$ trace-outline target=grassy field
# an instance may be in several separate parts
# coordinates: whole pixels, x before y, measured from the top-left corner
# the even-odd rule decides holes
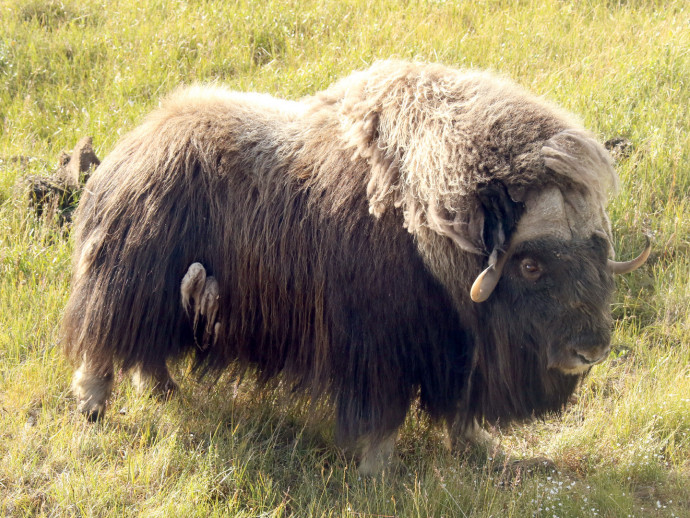
[[[0,516],[450,516],[469,517],[690,516],[690,11],[683,1],[467,1],[318,0],[261,2],[210,0],[0,0]],[[577,401],[561,417],[496,432],[508,454],[519,458],[551,457],[558,469],[504,480],[495,459],[474,451],[452,454],[442,448],[441,432],[413,411],[397,439],[401,472],[381,478],[362,479],[334,445],[329,421],[298,405],[285,403],[280,393],[259,393],[246,383],[236,392],[232,379],[198,383],[181,364],[175,374],[182,387],[181,397],[165,404],[135,395],[129,382],[117,383],[106,420],[94,426],[77,414],[69,386],[72,368],[61,355],[57,328],[69,289],[70,237],[32,215],[17,184],[25,174],[46,174],[56,167],[58,152],[90,134],[100,158],[166,93],[185,82],[218,81],[240,90],[256,90],[294,99],[314,92],[353,70],[386,57],[412,58],[498,71],[578,114],[603,141],[620,136],[631,142],[631,152],[617,163],[622,189],[610,205],[619,257],[630,258],[643,242],[641,230],[654,233],[653,258],[640,270],[619,279],[613,310],[616,319],[612,360],[595,368],[579,390]]]

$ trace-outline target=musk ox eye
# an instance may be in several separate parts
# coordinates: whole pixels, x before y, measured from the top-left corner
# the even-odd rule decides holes
[[[531,258],[524,258],[520,264],[520,272],[522,276],[528,280],[532,281],[536,281],[540,277],[542,273],[541,265],[535,260]]]

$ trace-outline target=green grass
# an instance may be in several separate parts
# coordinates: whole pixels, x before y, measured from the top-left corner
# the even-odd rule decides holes
[[[683,1],[481,1],[377,2],[320,0],[251,2],[147,0],[0,0],[0,515],[17,516],[525,516],[690,517],[690,11]],[[100,158],[168,92],[184,82],[217,81],[236,89],[262,91],[293,99],[314,92],[353,70],[386,57],[412,58],[496,70],[576,113],[603,141],[620,135],[632,142],[632,153],[617,164],[622,188],[610,206],[619,257],[628,258],[643,244],[642,230],[654,233],[654,256],[640,271],[619,278],[615,304],[614,358],[595,369],[578,392],[578,401],[561,417],[500,431],[503,448],[516,457],[548,456],[559,472],[529,473],[507,482],[494,470],[496,461],[471,451],[451,455],[441,447],[441,433],[413,411],[398,438],[401,473],[364,480],[334,445],[328,413],[286,403],[280,393],[256,393],[248,383],[236,395],[232,379],[198,383],[179,365],[182,397],[164,404],[134,395],[128,382],[117,383],[106,421],[92,426],[76,415],[69,385],[72,370],[59,351],[58,322],[69,291],[71,244],[66,236],[31,215],[16,184],[23,175],[55,169],[58,152],[91,134]]]

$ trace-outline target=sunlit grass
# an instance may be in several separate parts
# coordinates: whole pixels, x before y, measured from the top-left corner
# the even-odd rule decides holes
[[[0,514],[11,516],[361,516],[688,516],[690,501],[690,15],[684,2],[624,1],[593,2],[497,1],[376,2],[321,0],[250,2],[147,0],[0,0],[0,413]],[[117,384],[105,422],[91,426],[75,413],[69,383],[72,369],[60,353],[58,324],[69,290],[71,245],[68,236],[32,216],[17,185],[26,173],[46,173],[57,166],[57,153],[90,134],[100,158],[166,94],[180,85],[206,80],[294,99],[312,93],[351,71],[388,57],[437,61],[456,66],[493,69],[578,114],[602,141],[621,136],[630,142],[629,154],[617,163],[622,189],[609,205],[619,257],[627,260],[643,246],[642,231],[654,235],[654,255],[641,270],[617,280],[613,358],[594,370],[563,417],[497,431],[505,450],[516,457],[548,456],[559,472],[529,473],[507,483],[500,477],[500,461],[471,451],[451,455],[441,447],[441,432],[413,411],[398,437],[400,470],[381,479],[361,479],[348,459],[334,446],[328,408],[316,412],[277,393],[257,394],[249,380],[237,393],[232,379],[197,383],[182,364],[175,373],[182,386],[181,397],[165,404],[135,395],[126,379]]]

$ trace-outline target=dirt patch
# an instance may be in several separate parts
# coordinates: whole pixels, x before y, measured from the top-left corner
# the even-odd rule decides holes
[[[38,217],[50,218],[54,217],[60,226],[71,222],[72,214],[76,208],[81,190],[91,173],[101,162],[93,151],[92,137],[83,137],[71,151],[62,151],[58,158],[58,167],[50,176],[36,175],[27,175],[22,180],[26,188],[30,206],[34,209]]]

